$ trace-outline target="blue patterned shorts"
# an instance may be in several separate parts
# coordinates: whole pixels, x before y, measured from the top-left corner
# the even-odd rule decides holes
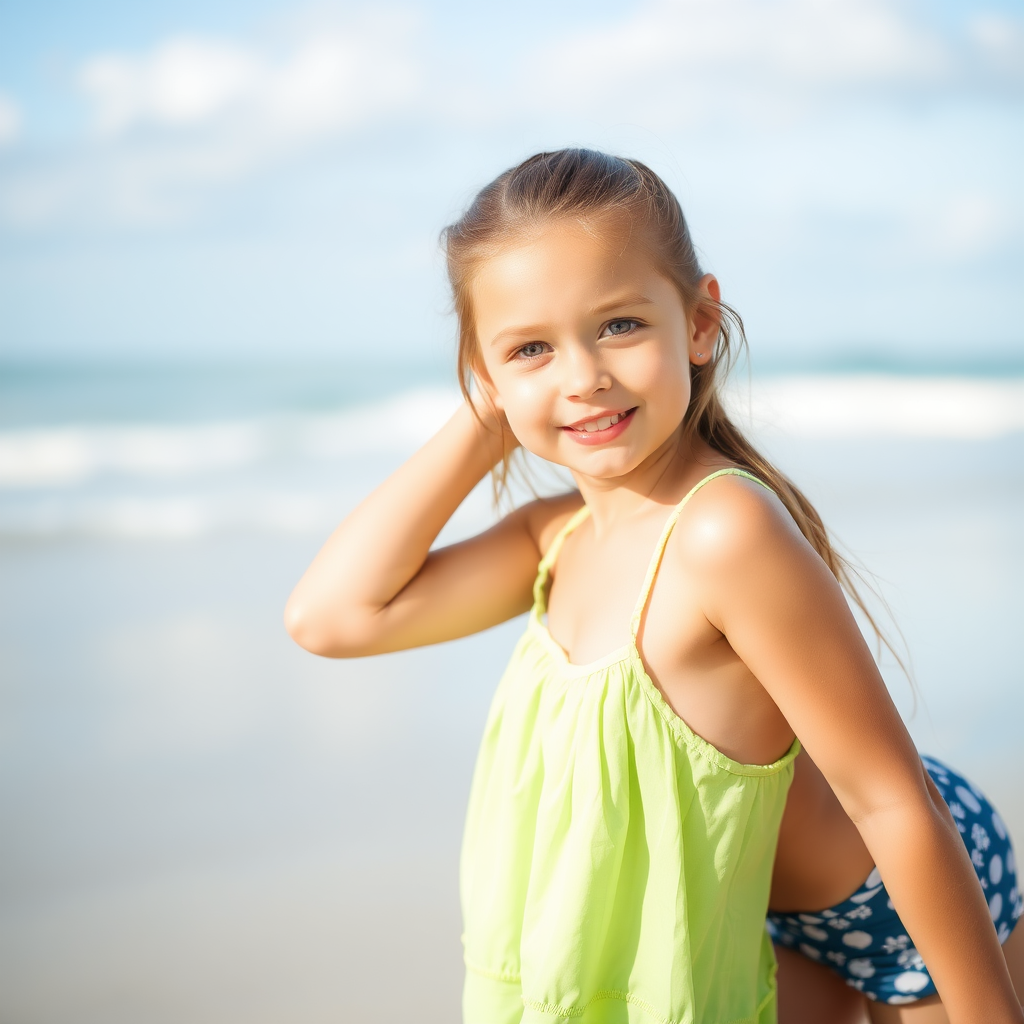
[[[872,1000],[892,1004],[912,1003],[937,992],[920,955],[912,945],[875,868],[858,891],[834,908],[810,914],[781,914],[769,912],[766,926],[773,940],[829,967]],[[1002,819],[981,792],[963,776],[931,757],[921,759],[956,821],[981,884],[1000,943],[1005,942],[1024,909],[1011,841]]]

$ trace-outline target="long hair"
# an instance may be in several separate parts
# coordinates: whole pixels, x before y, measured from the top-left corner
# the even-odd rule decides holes
[[[645,245],[659,270],[676,285],[689,316],[701,313],[719,322],[719,331],[708,362],[691,367],[691,397],[683,425],[683,440],[700,438],[721,455],[765,482],[778,496],[804,535],[869,622],[876,635],[906,671],[903,660],[878,625],[854,581],[855,570],[835,548],[819,514],[807,497],[746,438],[726,412],[720,388],[746,341],[741,316],[730,306],[701,293],[698,286],[703,274],[679,201],[659,176],[642,163],[586,149],[572,148],[537,154],[505,172],[480,191],[462,217],[442,232],[459,333],[457,365],[460,388],[468,400],[473,368],[480,355],[470,294],[473,277],[481,264],[525,236],[540,222],[565,217],[588,219],[610,214],[628,217],[636,240]],[[504,484],[509,467],[507,455],[495,472],[496,494]]]

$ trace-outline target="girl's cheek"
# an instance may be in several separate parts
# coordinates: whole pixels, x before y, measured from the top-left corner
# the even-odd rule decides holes
[[[506,405],[505,414],[510,427],[520,444],[537,454],[543,454],[543,449],[547,444],[548,425],[539,421],[536,417],[525,414],[521,407],[513,405]]]
[[[514,380],[505,383],[501,393],[507,416],[511,425],[513,419],[524,428],[528,428],[530,424],[538,424],[545,421],[549,415],[542,389],[529,380]]]
[[[553,430],[552,411],[544,401],[539,389],[527,383],[517,382],[516,386],[504,389],[502,395],[505,415],[512,432],[523,447],[542,457],[549,457],[558,439]]]

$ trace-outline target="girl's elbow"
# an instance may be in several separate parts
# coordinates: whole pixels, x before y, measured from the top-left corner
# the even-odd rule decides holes
[[[284,626],[292,640],[309,653],[326,658],[351,658],[364,656],[370,652],[369,637],[361,635],[359,630],[339,630],[336,623],[327,623],[312,613],[294,595],[289,599],[284,612]]]
[[[308,608],[293,594],[286,605],[284,613],[284,622],[285,628],[291,639],[306,651],[320,656],[335,657],[340,656],[335,652],[336,646],[333,637],[329,636],[322,623],[317,621],[317,617],[309,612]]]
[[[293,594],[285,606],[283,619],[285,628],[291,639],[301,647],[311,653],[320,654],[323,647],[323,638],[310,620],[307,611]]]

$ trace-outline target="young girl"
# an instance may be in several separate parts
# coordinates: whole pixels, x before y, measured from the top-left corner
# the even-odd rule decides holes
[[[443,429],[343,522],[299,583],[285,613],[289,630],[302,647],[333,658],[362,656],[454,639],[533,610],[493,701],[470,796],[462,863],[465,960],[464,1016],[468,1024],[550,1021],[741,1024],[775,1019],[775,962],[765,923],[776,843],[800,742],[814,759],[800,792],[833,792],[868,854],[844,892],[776,876],[786,912],[838,902],[876,869],[953,1022],[1023,1022],[984,896],[965,846],[892,704],[841,591],[842,567],[808,501],[746,441],[725,415],[717,390],[729,355],[730,317],[714,277],[701,273],[678,202],[660,179],[643,165],[582,149],[534,156],[488,185],[444,237],[460,330],[459,366],[466,402]],[[526,505],[478,537],[435,551],[430,545],[470,490],[517,445],[571,470],[579,492]]]

